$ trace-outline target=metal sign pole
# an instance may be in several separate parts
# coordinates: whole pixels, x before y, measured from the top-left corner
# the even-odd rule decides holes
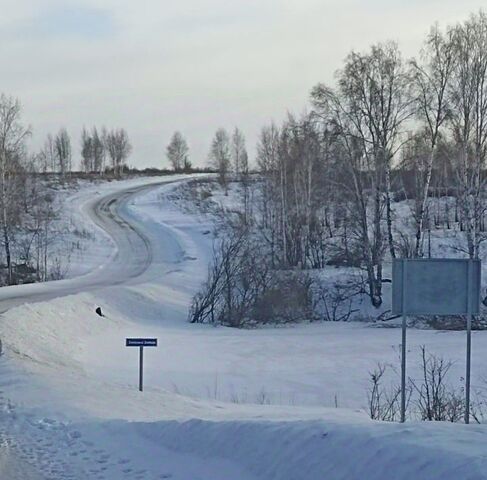
[[[125,347],[139,347],[139,391],[143,392],[143,351],[144,347],[157,347],[157,342],[158,344],[157,338],[126,338]]]
[[[143,391],[143,346],[140,346],[139,349],[139,391]]]
[[[402,263],[403,268],[402,277],[402,340],[401,363],[401,422],[405,422],[406,404],[406,335],[406,285],[406,281],[407,259],[403,259]]]
[[[471,365],[471,325],[472,321],[471,294],[471,289],[472,261],[469,259],[467,269],[467,326],[466,324],[467,332],[466,364],[465,393],[465,423],[469,425],[470,407],[470,387]]]

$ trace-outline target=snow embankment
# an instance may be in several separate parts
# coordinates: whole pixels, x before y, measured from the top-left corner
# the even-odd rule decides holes
[[[179,451],[209,458],[215,455],[239,464],[258,478],[269,480],[373,479],[378,480],[402,479],[429,480],[487,479],[487,464],[485,444],[485,428],[442,424],[411,424],[407,425],[389,424],[367,421],[352,415],[328,411],[326,420],[277,422],[267,421],[235,421],[213,422],[194,420],[183,422],[161,422],[153,424],[113,424],[112,429],[121,435],[126,430],[137,429],[139,435],[152,440],[154,444],[159,444]]]
[[[74,359],[90,339],[111,330],[120,328],[123,319],[106,317],[102,318],[95,313],[95,300],[92,295],[85,293],[32,304],[25,304],[7,311],[0,325],[0,337],[8,352],[13,353],[15,357],[27,360],[24,366],[32,366],[41,365],[52,368],[66,367],[79,370],[82,365]]]

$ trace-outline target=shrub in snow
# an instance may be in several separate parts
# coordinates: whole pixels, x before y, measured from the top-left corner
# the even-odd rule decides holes
[[[216,244],[213,259],[206,282],[194,298],[189,314],[189,320],[193,323],[213,323],[236,327],[241,327],[259,324],[293,322],[311,318],[313,314],[312,279],[302,272],[280,271],[273,269],[270,260],[256,244],[246,228],[234,231]]]
[[[400,396],[401,392],[400,387],[393,385],[387,388],[383,384],[383,380],[387,369],[386,365],[379,363],[372,373],[370,371],[370,385],[367,392],[368,408],[368,412],[371,419],[385,421],[398,421],[400,418]],[[412,391],[409,388],[409,393]]]
[[[425,346],[420,346],[420,358],[421,376],[417,378],[409,378],[406,394],[406,412],[408,417],[424,421],[435,421],[462,422],[465,416],[465,396],[463,388],[454,388],[448,374],[454,362],[437,355],[427,353]],[[367,408],[369,415],[372,419],[386,421],[398,421],[400,417],[400,387],[398,382],[391,381],[387,386],[385,384],[389,367],[379,363],[375,369],[369,374],[369,386],[367,390]],[[473,391],[474,399],[471,403],[471,417],[478,423],[483,423],[485,415],[485,399],[480,391]]]

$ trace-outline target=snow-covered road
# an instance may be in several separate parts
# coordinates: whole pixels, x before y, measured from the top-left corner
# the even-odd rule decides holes
[[[104,287],[130,283],[147,270],[152,260],[152,245],[135,218],[131,217],[126,206],[134,198],[162,185],[179,181],[170,179],[147,182],[147,178],[145,181],[130,181],[127,186],[122,183],[114,192],[102,194],[93,198],[85,198],[81,206],[84,215],[107,234],[115,244],[110,256],[93,270],[85,275],[71,279],[1,288],[0,293],[0,313],[4,312],[13,307],[27,302],[32,303],[87,291],[93,291]]]

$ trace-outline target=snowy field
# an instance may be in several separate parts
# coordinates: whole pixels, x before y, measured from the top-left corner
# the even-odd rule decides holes
[[[130,282],[40,303],[21,305],[6,312],[1,320],[0,335],[7,353],[1,358],[0,473],[1,480],[122,479],[234,480],[403,479],[487,479],[487,426],[421,423],[394,424],[370,421],[366,413],[368,373],[380,362],[399,368],[400,329],[356,323],[320,323],[280,328],[245,330],[187,324],[187,311],[192,295],[205,278],[212,244],[210,219],[190,213],[167,201],[167,195],[176,185],[160,186],[134,199],[124,211],[141,229],[152,245],[152,261],[146,272]],[[409,376],[419,377],[419,346],[454,362],[449,379],[461,389],[464,371],[465,333],[409,329]],[[84,206],[96,196],[124,187],[122,182],[83,189],[70,200],[78,222],[94,233],[98,247],[86,259],[86,271],[114,254],[114,243],[85,217]],[[473,388],[480,391],[487,386],[487,332],[473,332]],[[145,349],[145,392],[137,392],[138,349],[125,348],[125,337],[158,337],[159,347]],[[95,315],[95,306],[101,306],[107,318]],[[391,366],[390,383],[399,381]]]

